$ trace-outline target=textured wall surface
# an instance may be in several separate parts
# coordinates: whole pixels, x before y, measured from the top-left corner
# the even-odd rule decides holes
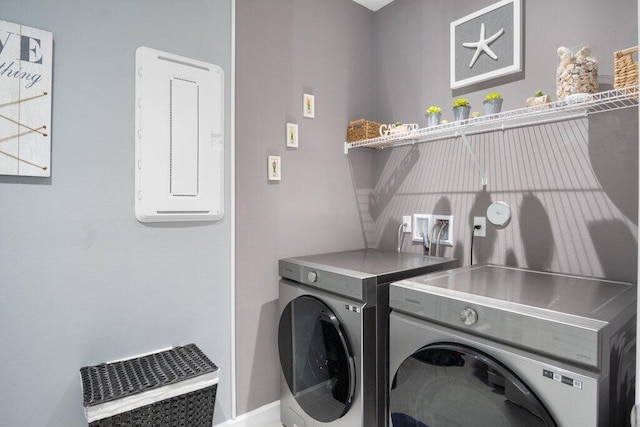
[[[363,197],[362,221],[375,221],[375,230],[367,240],[369,245],[389,249],[396,248],[396,232],[403,215],[418,213],[454,214],[454,246],[445,248],[441,254],[461,258],[466,266],[470,261],[471,230],[474,216],[485,216],[490,202],[501,200],[509,203],[512,213],[511,223],[505,227],[488,226],[487,237],[474,239],[474,263],[484,262],[603,277],[636,282],[638,179],[638,130],[637,107],[626,110],[596,114],[583,119],[470,136],[469,141],[488,177],[488,185],[483,188],[480,183],[480,172],[459,137],[377,152],[371,156],[375,171],[368,198]],[[524,72],[452,91],[449,87],[449,23],[488,5],[487,1],[449,2],[397,0],[375,14],[377,120],[387,123],[397,121],[425,124],[424,111],[430,105],[441,105],[444,119],[452,120],[451,104],[456,97],[469,98],[473,111],[483,112],[482,101],[488,92],[499,91],[504,97],[503,110],[521,108],[534,91],[541,90],[555,98],[555,72],[558,62],[556,50],[562,45],[575,49],[589,44],[599,62],[600,90],[611,90],[613,81],[613,52],[637,44],[636,2],[629,0],[608,5],[595,1],[572,1],[554,5],[554,14],[545,13],[549,5],[543,2],[523,2]],[[421,245],[406,237],[403,246],[404,251],[422,252]],[[364,185],[355,184],[365,194]]]
[[[474,216],[486,216],[486,209],[492,201],[505,201],[511,208],[512,219],[506,227],[498,227],[488,224],[487,237],[475,238],[473,251],[474,263],[490,263],[602,277],[635,282],[637,241],[636,207],[637,197],[637,181],[633,179],[637,172],[637,108],[604,114],[594,117],[470,137],[469,141],[480,161],[486,168],[488,184],[484,189],[480,184],[480,172],[460,139],[450,139],[406,147],[395,148],[376,159],[380,177],[368,199],[368,208],[376,222],[376,233],[369,244],[392,250],[396,245],[396,232],[402,215],[413,213],[430,213],[454,215],[454,246],[441,250],[441,254],[462,259],[465,266],[470,262],[471,231]],[[413,243],[407,234],[402,250],[422,253],[421,243]],[[601,129],[608,129],[606,138],[600,134]]]

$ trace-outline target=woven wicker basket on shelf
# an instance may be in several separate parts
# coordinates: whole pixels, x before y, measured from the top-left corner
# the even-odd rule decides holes
[[[614,70],[615,74],[614,83],[614,88],[619,88],[637,85],[638,83],[638,62],[633,60],[633,54],[638,52],[638,46],[614,52]]]
[[[347,135],[347,142],[353,142],[362,140],[367,139],[379,137],[380,133],[379,129],[381,124],[373,121],[367,120],[363,118],[363,119],[354,120],[349,123]]]

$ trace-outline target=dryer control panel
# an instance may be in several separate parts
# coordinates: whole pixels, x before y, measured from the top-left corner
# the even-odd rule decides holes
[[[629,284],[582,277],[563,275],[499,266],[483,265],[462,268],[395,282],[390,285],[390,306],[393,310],[471,333],[491,338],[539,353],[575,362],[600,369],[608,355],[601,354],[601,344],[609,341],[613,326],[628,321],[635,312],[635,289]]]
[[[398,282],[390,286],[390,305],[392,310],[402,312],[431,321],[476,334],[506,342],[541,353],[574,361],[584,365],[599,367],[598,339],[603,323],[587,319],[581,319],[581,325],[572,324],[568,319],[550,319],[548,314],[540,313],[536,315],[529,313],[525,314],[487,304],[474,303],[466,299],[439,295],[422,290],[418,292],[410,286]]]

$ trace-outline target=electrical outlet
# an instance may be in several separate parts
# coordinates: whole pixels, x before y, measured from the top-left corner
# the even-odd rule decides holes
[[[473,230],[475,238],[476,237],[486,237],[486,217],[474,217],[474,227],[479,224],[480,228],[479,229],[475,229]]]
[[[454,219],[453,215],[432,215],[432,228],[438,226],[435,230],[433,237],[434,244],[437,239],[437,236],[439,232],[439,227],[438,224],[443,223],[447,225],[442,227],[442,232],[440,235],[440,244],[447,246],[453,246],[453,235]]]
[[[403,224],[405,224],[404,231],[406,233],[411,233],[412,231],[412,219],[411,215],[403,215],[402,220]]]

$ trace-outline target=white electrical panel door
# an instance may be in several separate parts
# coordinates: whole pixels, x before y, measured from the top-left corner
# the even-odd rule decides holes
[[[140,46],[136,52],[136,109],[135,216],[141,222],[188,221],[210,221],[222,219],[224,212],[224,189],[223,185],[224,167],[224,74],[220,66]]]

